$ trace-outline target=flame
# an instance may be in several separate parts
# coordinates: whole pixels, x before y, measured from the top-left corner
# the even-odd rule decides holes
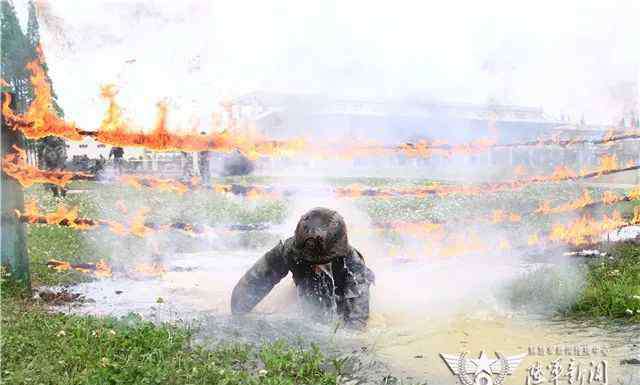
[[[488,245],[484,243],[476,233],[472,233],[470,234],[456,234],[451,237],[454,239],[447,239],[447,241],[440,251],[441,255],[446,257],[464,255],[485,252],[490,249]]]
[[[574,171],[567,167],[563,165],[558,165],[554,170],[553,174],[549,177],[548,176],[548,180],[558,181],[570,179],[573,179],[577,177],[577,175]],[[546,178],[541,178],[544,179]]]
[[[141,189],[143,186],[148,187],[162,191],[173,192],[181,195],[190,190],[189,187],[183,183],[178,181],[167,179],[162,179],[151,176],[123,175],[120,177],[120,181],[137,189]]]
[[[253,132],[241,132],[228,130],[221,132],[213,132],[208,135],[200,135],[197,129],[192,129],[186,133],[179,130],[170,131],[167,125],[167,120],[169,112],[166,103],[162,102],[157,104],[157,114],[155,126],[150,132],[146,132],[140,128],[133,127],[131,123],[124,119],[122,115],[122,109],[117,103],[115,99],[117,92],[113,85],[102,88],[101,95],[108,103],[108,109],[98,131],[94,134],[97,141],[115,146],[140,147],[156,151],[187,151],[191,152],[209,150],[228,152],[237,149],[251,159],[255,159],[262,155],[269,156],[290,156],[304,150],[307,144],[301,139],[294,139],[282,142],[269,140]]]
[[[32,74],[31,81],[34,88],[34,99],[24,115],[18,115],[10,109],[10,95],[6,94],[2,109],[2,113],[13,129],[20,129],[27,138],[36,139],[52,135],[63,137],[72,140],[82,140],[84,136],[90,135],[100,142],[114,146],[131,147],[140,147],[157,151],[198,151],[211,150],[227,152],[238,149],[251,159],[255,159],[260,156],[290,156],[301,152],[307,147],[304,139],[294,139],[286,141],[277,141],[269,140],[252,132],[243,133],[230,131],[214,132],[209,135],[201,135],[195,128],[186,133],[170,132],[167,126],[168,106],[164,103],[158,103],[156,123],[151,132],[147,132],[136,126],[123,117],[123,110],[115,100],[117,89],[112,85],[102,86],[101,95],[107,102],[107,110],[98,131],[82,131],[74,123],[70,123],[58,117],[53,106],[51,89],[42,66],[42,52],[39,48],[39,58],[26,65]],[[219,126],[213,128],[219,131]]]
[[[494,210],[492,214],[491,221],[493,223],[499,223],[503,222],[506,217],[506,216],[503,210]]]
[[[492,223],[496,224],[508,221],[511,222],[520,222],[522,218],[520,214],[512,212],[506,212],[500,209],[495,209],[497,210],[493,210],[490,220]]]
[[[615,193],[611,191],[606,191],[603,193],[602,202],[605,204],[609,205],[613,204],[622,200],[622,198]]]
[[[96,269],[94,275],[95,273],[96,277],[103,278],[109,277],[112,275],[112,271],[110,266],[103,260],[100,260],[96,265]]]
[[[284,141],[273,141],[258,134],[256,130],[245,129],[232,118],[224,131],[220,132],[219,117],[214,115],[214,131],[209,135],[199,135],[197,125],[188,130],[171,129],[167,126],[169,111],[165,102],[157,103],[157,116],[155,125],[149,130],[138,127],[124,117],[123,108],[115,101],[118,91],[114,85],[106,85],[101,88],[100,95],[107,103],[107,109],[97,131],[80,130],[76,125],[57,116],[53,102],[51,88],[43,69],[44,55],[38,46],[38,58],[28,64],[27,68],[31,73],[30,79],[34,89],[34,98],[24,115],[16,114],[10,107],[11,97],[6,93],[2,109],[2,113],[12,129],[19,129],[29,138],[36,139],[51,135],[59,136],[73,140],[81,140],[85,136],[90,135],[100,142],[114,146],[140,147],[156,151],[200,151],[209,150],[226,152],[237,149],[253,160],[261,156],[288,156],[311,152],[327,158],[327,152],[313,149],[302,139],[295,139]],[[348,157],[395,153],[399,152],[410,157],[429,157],[435,154],[450,157],[454,155],[473,155],[495,147],[586,143],[591,141],[573,139],[566,141],[560,140],[558,135],[547,140],[541,139],[536,142],[527,142],[498,145],[495,134],[493,138],[481,138],[464,144],[449,144],[445,141],[435,140],[431,142],[424,140],[414,143],[407,143],[393,148],[345,146],[342,152],[329,151],[331,156]],[[634,133],[616,137],[612,129],[597,143],[605,143],[639,136]],[[561,180],[570,178],[571,171],[562,167],[554,174]],[[602,170],[611,169],[611,164],[602,164]],[[231,103],[226,103],[222,105],[227,110],[231,110]]]
[[[527,244],[530,246],[534,246],[539,244],[540,243],[540,239],[539,234],[535,233],[536,234],[533,234],[528,237]]]
[[[611,141],[615,136],[615,130],[611,128],[612,129],[607,130],[603,136],[602,140],[605,142]]]
[[[166,272],[166,268],[159,262],[153,262],[149,263],[139,263],[134,266],[134,272],[147,276],[161,276]]]
[[[503,240],[500,240],[498,247],[499,250],[504,251],[509,250],[511,249],[511,245],[509,241],[505,239],[501,239]]]
[[[386,229],[401,232],[407,235],[420,236],[422,235],[435,233],[443,229],[443,225],[438,223],[422,222],[414,222],[394,221],[376,225],[377,228]]]
[[[63,187],[75,178],[93,178],[91,174],[62,171],[47,171],[41,170],[27,163],[27,156],[26,151],[14,145],[12,149],[16,152],[6,154],[2,162],[2,168],[5,173],[18,181],[25,188],[37,183],[51,183]]]
[[[640,200],[640,185],[639,185],[635,187],[632,190],[626,194],[627,198],[628,196],[630,200]]]
[[[145,226],[145,220],[146,216],[151,209],[145,208],[140,208],[136,213],[133,218],[131,222],[130,229],[131,234],[140,237],[144,237],[154,230]]]
[[[510,213],[509,216],[509,221],[512,222],[519,222],[522,220],[522,216],[520,214],[516,213]]]
[[[96,220],[78,217],[78,207],[69,208],[62,204],[58,206],[54,212],[43,214],[35,201],[28,201],[25,204],[24,214],[16,209],[16,214],[20,220],[32,224],[43,224],[67,226],[82,231],[92,229],[98,226],[106,226],[115,234],[122,236],[131,234],[140,237],[147,236],[155,230],[145,225],[145,218],[149,211],[149,208],[142,208],[137,211],[131,220],[129,226],[123,224],[115,221],[107,220]],[[159,228],[164,229],[164,227]]]
[[[597,170],[597,172],[602,173],[611,172],[609,171],[617,170],[619,167],[616,155],[615,154],[613,155],[606,155],[602,156],[599,160],[599,166]]]
[[[513,173],[517,176],[525,176],[527,173],[526,168],[522,165],[517,165],[514,169]]]
[[[71,264],[67,262],[54,259],[52,259],[47,262],[48,266],[59,272],[62,271],[70,270],[71,268]]]
[[[543,214],[549,214],[566,212],[571,211],[582,208],[594,202],[588,190],[585,189],[580,197],[573,201],[569,202],[557,207],[551,207],[549,201],[543,201],[535,212]]]
[[[40,46],[36,49],[39,57],[28,63],[26,67],[31,73],[30,79],[34,90],[34,97],[25,114],[19,116],[13,113],[9,107],[10,97],[5,96],[5,102],[1,110],[7,119],[16,125],[9,125],[14,128],[18,126],[26,137],[32,139],[37,139],[52,135],[63,137],[73,140],[81,140],[82,137],[74,123],[67,122],[59,117],[54,109],[51,88],[42,65],[43,61],[43,54]]]
[[[65,225],[80,230],[86,230],[92,228],[96,225],[93,221],[78,217],[78,208],[69,208],[64,205],[58,206],[55,212],[45,214],[41,213],[35,201],[29,201],[25,203],[24,213],[22,213],[18,210],[16,210],[17,217],[26,222],[33,224],[40,223],[52,225]]]
[[[613,230],[628,224],[622,218],[619,212],[616,210],[609,216],[605,215],[601,221],[597,221],[586,215],[568,224],[554,224],[549,237],[551,241],[563,242],[575,245],[592,244],[597,237],[608,231]]]
[[[102,259],[98,262],[94,264],[92,263],[86,263],[72,264],[68,262],[54,259],[50,259],[47,263],[49,267],[54,269],[59,272],[61,271],[74,270],[84,273],[89,274],[93,274],[97,278],[106,278],[112,276],[112,270],[110,266],[107,262]]]

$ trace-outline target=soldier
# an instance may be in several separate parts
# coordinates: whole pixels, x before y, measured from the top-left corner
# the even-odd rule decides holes
[[[183,161],[182,172],[182,180],[186,182],[190,180],[193,176],[193,157],[192,153],[184,152],[186,151],[181,151],[182,156],[183,158],[182,163]]]
[[[200,174],[203,184],[208,185],[210,178],[210,168],[209,161],[210,151],[202,151],[198,153],[198,166]],[[204,132],[199,133],[203,136],[207,134]]]
[[[109,154],[108,158],[110,160],[113,155],[114,160],[114,164],[117,171],[120,176],[122,173],[123,167],[123,163],[124,149],[121,147],[112,147]]]
[[[374,281],[374,274],[365,264],[363,256],[348,243],[345,221],[337,212],[326,208],[315,208],[302,216],[297,225],[294,236],[278,244],[261,258],[247,271],[234,288],[231,299],[231,309],[233,314],[243,314],[251,311],[271,290],[291,270],[304,313],[317,320],[328,322],[336,313],[347,327],[361,329],[365,327],[369,317],[369,287]]]
[[[48,136],[43,139],[40,156],[43,167],[47,170],[64,170],[67,157],[66,144],[63,139],[55,136]],[[55,197],[62,196],[66,196],[66,188],[53,184],[46,184],[46,188],[50,189]]]
[[[228,176],[236,176],[247,175],[254,171],[255,166],[254,163],[239,151],[236,149],[229,154],[225,157],[223,164],[223,175]]]

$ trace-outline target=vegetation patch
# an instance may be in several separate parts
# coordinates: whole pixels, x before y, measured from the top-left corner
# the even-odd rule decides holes
[[[47,313],[41,306],[10,293],[5,284],[2,302],[2,331],[0,345],[3,355],[0,370],[3,384],[53,384],[57,385],[104,384],[335,384],[340,373],[340,360],[328,361],[317,348],[305,349],[278,342],[257,347],[240,344],[220,345],[210,350],[192,343],[192,330],[167,324],[157,325],[133,315],[120,319]]]
[[[542,267],[524,274],[518,279],[508,284],[503,293],[508,302],[515,307],[528,307],[536,310],[551,311],[567,316],[583,318],[594,318],[623,319],[636,322],[640,322],[640,244],[633,242],[622,242],[609,247],[605,256],[578,261],[570,265],[557,265]]]

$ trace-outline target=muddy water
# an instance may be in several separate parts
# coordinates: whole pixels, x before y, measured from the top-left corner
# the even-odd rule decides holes
[[[372,315],[369,328],[365,333],[357,334],[335,329],[332,325],[313,324],[298,317],[293,284],[289,276],[262,302],[251,316],[239,319],[229,316],[229,300],[232,288],[244,271],[250,267],[260,253],[244,251],[219,251],[205,253],[177,255],[166,261],[167,273],[160,277],[144,279],[111,278],[78,285],[73,290],[95,301],[62,310],[78,313],[121,316],[135,311],[147,319],[196,322],[201,329],[200,342],[213,343],[222,340],[236,340],[252,342],[282,338],[295,342],[303,339],[317,342],[327,350],[340,354],[365,353],[386,364],[382,367],[372,364],[363,370],[370,372],[369,379],[380,377],[389,371],[397,376],[435,384],[453,384],[458,382],[439,357],[440,353],[458,354],[466,350],[475,359],[482,349],[491,359],[496,351],[508,356],[529,352],[530,346],[571,347],[586,345],[606,350],[589,356],[528,355],[513,374],[506,379],[505,384],[525,384],[527,368],[537,361],[545,366],[547,381],[549,377],[548,363],[560,357],[564,368],[571,358],[588,369],[589,362],[606,360],[608,364],[609,384],[640,385],[640,366],[619,365],[620,360],[639,356],[640,326],[588,325],[517,314],[501,305],[494,294],[499,283],[517,276],[525,269],[530,268],[530,263],[517,259],[482,261],[471,259],[453,259],[416,264],[397,264],[373,258],[370,262],[377,276],[377,282],[372,291]]]
[[[604,360],[608,363],[609,384],[640,384],[640,367],[619,364],[622,359],[639,356],[640,327],[592,326],[530,318],[514,315],[489,312],[471,312],[438,319],[408,315],[385,320],[378,330],[370,333],[369,337],[373,344],[375,353],[384,361],[389,363],[395,373],[418,378],[424,378],[439,384],[455,383],[455,378],[440,358],[439,353],[458,354],[465,351],[474,359],[483,351],[491,358],[495,358],[494,351],[509,356],[530,352],[532,346],[534,354],[526,357],[506,383],[511,384],[525,384],[527,369],[537,361],[544,365],[547,379],[551,377],[547,365],[559,358],[562,366],[566,368],[571,358],[588,368],[592,361],[597,363]],[[595,353],[576,356],[573,350],[569,356],[564,353],[564,347],[582,350],[584,345],[606,349]],[[538,354],[537,346],[552,348],[551,353]],[[562,347],[561,354],[556,354],[556,346]]]

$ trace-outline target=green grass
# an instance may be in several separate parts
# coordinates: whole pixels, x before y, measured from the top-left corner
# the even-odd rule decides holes
[[[194,345],[191,338],[193,330],[168,324],[156,325],[134,316],[121,319],[55,314],[49,313],[44,305],[23,299],[3,276],[2,300],[1,375],[3,384],[307,384],[332,384],[337,382],[339,361],[329,361],[317,348],[303,349],[280,343],[265,344],[259,347],[244,345],[216,346],[210,349]],[[127,187],[90,185],[89,191],[71,195],[64,199],[55,199],[40,187],[29,188],[26,193],[26,199],[34,199],[49,213],[62,202],[70,206],[77,206],[81,216],[126,221],[127,216],[116,209],[115,202],[122,199],[132,212],[137,207],[152,207],[148,220],[163,223],[175,221],[210,224],[225,223],[251,223],[283,220],[286,213],[286,201],[260,201],[247,203],[241,199],[205,192],[195,192],[188,196],[145,190],[141,192]],[[103,258],[113,263],[119,260],[151,253],[147,240],[133,236],[117,236],[105,228],[81,232],[66,227],[43,225],[27,225],[27,242],[33,286],[71,284],[92,279],[89,275],[73,271],[58,272],[45,266],[48,259],[59,259],[71,262],[95,262]],[[173,244],[180,245],[180,251],[193,251],[201,242],[177,233],[160,240],[160,250],[165,250]],[[247,244],[253,239],[242,239]]]
[[[587,286],[571,310],[573,314],[579,314],[589,316],[605,316],[611,318],[629,318],[640,322],[640,245],[626,241],[609,250],[609,256],[590,263],[586,277]]]
[[[49,384],[53,385],[108,384],[335,384],[339,374],[340,360],[328,361],[317,348],[304,349],[277,342],[258,347],[236,344],[217,346],[210,350],[191,342],[192,330],[167,324],[156,325],[132,315],[122,319],[75,316],[48,313],[40,306],[7,293],[6,286],[2,300],[2,334],[0,340],[2,355],[0,373],[3,384]]]
[[[640,244],[629,242],[623,242],[611,247],[605,257],[580,261],[570,265],[558,265],[543,267],[527,273],[507,286],[504,292],[505,297],[512,306],[536,310],[553,311],[565,316],[592,319],[598,318],[623,319],[640,323]]]

